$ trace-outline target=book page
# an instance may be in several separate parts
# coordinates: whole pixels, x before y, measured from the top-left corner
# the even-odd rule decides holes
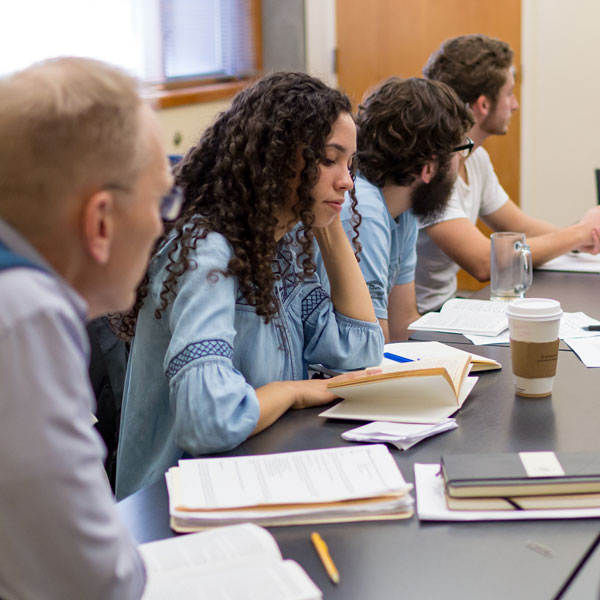
[[[507,319],[504,314],[493,314],[472,312],[472,313],[456,311],[445,314],[439,313],[427,313],[413,323],[408,326],[409,329],[422,330],[444,331],[452,333],[473,333],[481,335],[496,335],[507,329],[508,325]]]
[[[471,357],[472,362],[479,363],[499,368],[500,364],[496,360],[476,354],[470,353],[437,341],[428,341],[426,342],[397,342],[385,344],[384,348],[384,352],[389,352],[416,361],[427,359],[457,357],[467,355]],[[394,361],[384,357],[379,366],[392,365]]]
[[[276,504],[318,503],[381,495],[409,489],[389,451],[382,445],[371,445],[254,456],[179,460],[182,478],[181,499],[182,505],[189,509],[211,509]]]
[[[476,299],[452,298],[445,302],[440,312],[444,313],[461,311],[459,312],[476,312],[481,313],[504,314],[506,313],[507,303]]]
[[[196,572],[218,569],[225,565],[239,565],[259,561],[265,563],[281,561],[281,554],[277,543],[268,531],[251,523],[246,523],[181,537],[176,537],[140,545],[139,550],[144,560],[150,578],[153,574],[179,570],[193,567]]]
[[[166,575],[149,583],[143,596],[143,600],[270,600],[318,600],[322,598],[322,594],[303,569],[296,562],[287,560],[268,566],[223,571],[211,574]]]

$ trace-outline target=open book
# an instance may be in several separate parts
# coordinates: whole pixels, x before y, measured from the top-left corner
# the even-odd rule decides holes
[[[167,472],[171,525],[175,531],[188,532],[205,528],[249,521],[267,526],[348,521],[409,518],[413,513],[413,500],[409,493],[412,486],[406,483],[388,449],[383,445],[369,445],[252,456],[180,460],[178,465]]]
[[[473,299],[460,299],[454,298],[447,301],[439,312],[432,312],[426,313],[407,327],[413,330],[446,332],[451,333],[496,336],[509,327],[506,315],[507,303]]]
[[[470,353],[450,353],[444,358],[425,358],[402,363],[392,362],[382,366],[382,372],[346,381],[331,381],[328,385],[328,389],[345,400],[323,412],[319,416],[331,418],[372,421],[383,421],[413,423],[436,423],[450,416],[460,408],[478,379],[468,376],[472,362]]]
[[[293,561],[283,559],[276,541],[268,531],[258,526],[247,523],[140,545],[139,549],[147,568],[148,580],[143,600],[166,600],[176,598],[195,600],[242,600],[251,597],[257,600],[277,598],[283,600],[319,600],[323,595],[299,564]]]
[[[445,359],[467,355],[471,358],[471,372],[476,372],[501,369],[502,365],[494,359],[475,354],[435,341],[428,341],[426,342],[401,342],[389,343],[384,346],[384,358],[379,366],[392,366],[396,363],[393,359],[385,358],[385,354],[390,353],[403,357],[412,361],[420,361],[424,359]]]

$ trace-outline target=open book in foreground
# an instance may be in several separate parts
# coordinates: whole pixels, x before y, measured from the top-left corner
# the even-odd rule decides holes
[[[319,600],[323,595],[299,564],[293,561],[283,559],[276,541],[268,531],[258,526],[248,523],[144,544],[139,549],[147,568],[148,580],[143,600],[169,600],[175,598],[183,598],[193,600],[243,600],[249,598],[269,600],[273,598],[284,600]]]
[[[473,299],[462,299],[454,298],[447,301],[439,312],[428,312],[409,325],[407,329],[426,331],[432,331],[465,334],[496,336],[509,327],[506,315],[506,310],[508,303]]]
[[[318,450],[238,457],[179,460],[179,467],[173,467],[167,472],[171,525],[175,531],[188,532],[205,528],[249,521],[267,526],[349,521],[409,518],[413,513],[413,500],[409,493],[412,486],[406,483],[388,448],[380,444]]]
[[[382,366],[382,372],[367,375],[346,381],[331,381],[328,385],[328,389],[345,400],[319,414],[323,417],[354,420],[414,423],[437,423],[455,413],[462,405],[478,379],[468,376],[472,363],[472,359],[470,353],[458,351],[457,353],[450,352],[444,357],[417,359],[401,363],[392,361]]]

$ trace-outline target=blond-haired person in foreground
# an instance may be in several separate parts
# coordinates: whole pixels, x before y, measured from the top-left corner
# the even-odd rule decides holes
[[[73,599],[140,598],[145,584],[144,567],[135,545],[119,519],[102,465],[105,449],[89,421],[94,402],[87,375],[88,343],[84,320],[109,311],[125,310],[130,306],[154,242],[162,231],[161,210],[167,204],[171,181],[155,115],[140,99],[135,81],[121,71],[89,59],[65,58],[41,63],[0,81],[0,399],[0,597],[6,600],[16,598]]]

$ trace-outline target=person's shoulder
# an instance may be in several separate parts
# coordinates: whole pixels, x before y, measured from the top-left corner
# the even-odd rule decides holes
[[[381,219],[386,220],[388,213],[387,208],[380,188],[359,175],[355,181],[355,192],[358,204],[357,208],[363,219],[366,218]],[[349,215],[350,200],[348,196],[344,205],[344,215]]]
[[[487,151],[483,146],[480,146],[469,156],[467,164],[472,167],[482,170],[493,168],[492,164],[491,159]]]
[[[82,320],[72,303],[68,299],[63,286],[67,285],[61,282],[54,276],[40,270],[23,267],[5,270],[0,272],[0,287],[4,290],[0,297],[0,330],[24,320],[31,319],[34,315],[43,313],[64,315],[67,319],[77,321]]]
[[[194,261],[196,268],[202,269],[203,265],[209,268],[225,268],[233,255],[233,250],[231,245],[225,236],[217,232],[208,232],[207,234],[192,241],[188,258]],[[172,233],[159,248],[151,263],[150,270],[151,275],[155,276],[166,268],[173,260],[177,263],[181,249],[181,243],[180,238],[176,238],[175,233]],[[177,248],[173,254],[174,245],[177,244]]]

